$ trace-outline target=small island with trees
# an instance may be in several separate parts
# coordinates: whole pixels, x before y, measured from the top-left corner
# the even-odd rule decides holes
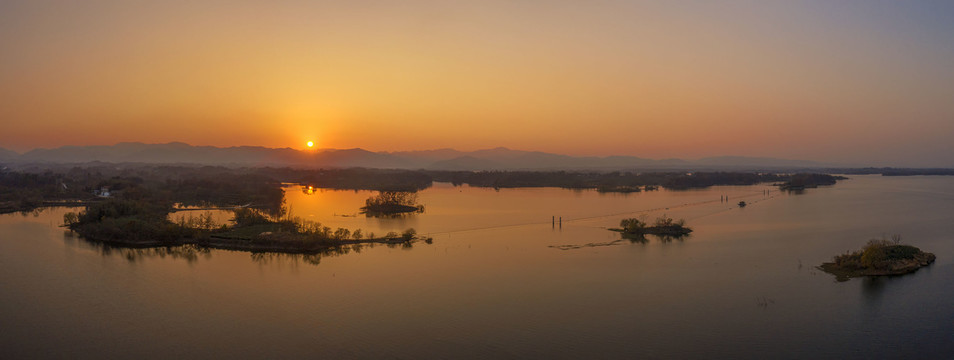
[[[837,181],[847,179],[846,177],[827,174],[807,173],[791,174],[786,181],[776,185],[782,190],[785,191],[799,192],[809,188],[816,188],[820,186],[828,186],[835,185]]]
[[[417,193],[396,191],[380,191],[379,194],[368,198],[365,202],[365,206],[360,208],[366,216],[397,216],[408,213],[420,213],[424,211],[424,206],[416,203]]]
[[[692,232],[692,229],[686,226],[684,219],[675,220],[664,215],[661,217],[657,218],[652,225],[648,225],[647,223],[636,218],[621,219],[620,228],[611,228],[610,231],[620,232],[624,238],[635,237],[640,238],[647,234],[672,237],[682,237],[687,235]]]
[[[872,239],[859,251],[851,252],[840,255],[834,257],[832,262],[824,263],[817,267],[821,270],[836,276],[837,281],[845,281],[853,277],[872,276],[887,276],[908,274],[916,271],[920,268],[929,265],[934,262],[936,258],[934,254],[925,252],[914,246],[900,244],[901,237],[895,234],[891,240],[883,239]]]

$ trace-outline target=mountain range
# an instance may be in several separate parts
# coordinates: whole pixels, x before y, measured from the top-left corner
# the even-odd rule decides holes
[[[135,142],[126,142],[113,145],[81,146],[65,146],[53,149],[35,149],[22,154],[0,148],[0,161],[7,163],[84,163],[88,162],[190,164],[234,166],[349,167],[442,170],[616,170],[635,169],[658,170],[774,170],[830,167],[835,165],[809,161],[756,157],[726,156],[693,160],[671,159],[656,160],[630,156],[581,157],[533,151],[515,150],[501,147],[467,152],[450,149],[442,149],[418,151],[374,152],[358,148],[305,150],[248,146],[229,147],[195,146],[179,142],[160,144],[147,144]]]

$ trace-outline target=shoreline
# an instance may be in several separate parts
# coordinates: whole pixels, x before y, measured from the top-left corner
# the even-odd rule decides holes
[[[931,265],[936,260],[936,256],[932,253],[921,253],[910,259],[897,260],[892,262],[887,268],[852,268],[840,266],[833,262],[827,262],[815,267],[818,269],[835,276],[840,282],[851,278],[864,277],[895,276],[899,276],[913,273],[924,267]]]
[[[372,244],[394,245],[409,244],[422,240],[427,241],[425,238],[415,237],[408,240],[401,238],[379,238],[356,240],[338,240],[333,245],[316,241],[295,241],[253,240],[222,237],[211,235],[208,239],[182,238],[172,241],[146,240],[148,241],[112,240],[90,238],[73,231],[77,235],[86,241],[105,244],[110,246],[124,248],[150,248],[173,247],[189,245],[193,245],[205,248],[236,251],[241,251],[254,253],[259,252],[301,254],[315,254],[325,252],[332,249],[355,245]]]

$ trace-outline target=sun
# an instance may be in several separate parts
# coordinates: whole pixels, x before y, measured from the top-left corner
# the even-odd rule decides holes
[[[306,143],[307,147],[311,148],[314,147],[314,143],[313,141],[309,141]]]

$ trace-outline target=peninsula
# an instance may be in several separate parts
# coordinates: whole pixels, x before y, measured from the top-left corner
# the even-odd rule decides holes
[[[353,231],[344,228],[332,229],[319,223],[288,215],[287,210],[271,216],[261,209],[243,208],[234,209],[233,225],[215,224],[210,215],[186,218],[182,217],[176,221],[168,220],[169,207],[154,202],[123,199],[109,199],[102,202],[89,205],[86,210],[79,213],[68,213],[64,215],[64,225],[89,241],[105,243],[114,246],[142,248],[193,245],[204,247],[253,252],[318,253],[331,249],[364,244],[383,244],[409,246],[420,239],[430,244],[431,239],[419,237],[412,227],[402,233],[390,232],[381,237],[358,229]]]

